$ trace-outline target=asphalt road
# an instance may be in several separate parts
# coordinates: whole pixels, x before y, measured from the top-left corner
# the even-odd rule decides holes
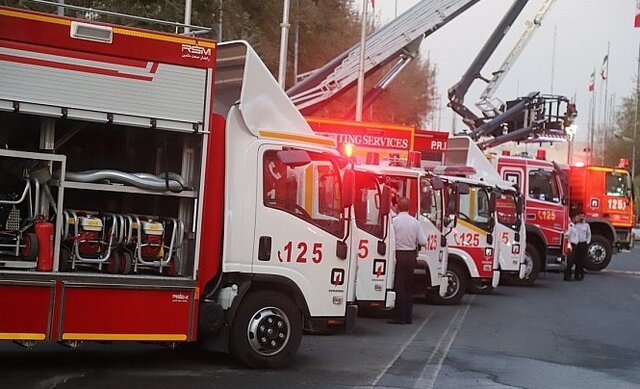
[[[193,349],[171,350],[153,345],[125,344],[116,345],[86,344],[77,349],[67,349],[54,344],[39,345],[30,351],[9,343],[0,343],[0,388],[35,388],[39,389],[102,388],[337,388],[364,387],[425,388],[496,388],[513,387],[536,388],[639,388],[640,382],[640,248],[630,253],[619,253],[605,272],[588,275],[583,282],[564,282],[560,273],[544,273],[533,288],[500,287],[489,296],[465,296],[460,306],[438,307],[417,302],[413,326],[394,326],[381,319],[360,318],[353,334],[326,336],[305,336],[297,360],[290,368],[274,371],[245,369],[226,355]]]

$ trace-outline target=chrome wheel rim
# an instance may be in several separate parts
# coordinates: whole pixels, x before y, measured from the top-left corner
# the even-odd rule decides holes
[[[527,252],[525,252],[525,278],[529,278],[533,271],[533,259],[529,253]]]
[[[600,264],[604,262],[606,257],[606,249],[602,244],[595,242],[597,243],[593,243],[589,246],[588,253],[592,263],[596,264]]]
[[[447,270],[446,276],[448,284],[447,286],[447,290],[445,295],[444,298],[451,298],[456,295],[458,291],[460,286],[460,282],[459,278],[457,274],[449,270]]]
[[[282,351],[288,343],[290,336],[290,323],[286,315],[281,309],[274,307],[264,307],[254,314],[248,324],[247,333],[247,337],[250,345],[255,352],[263,356],[272,356]]]

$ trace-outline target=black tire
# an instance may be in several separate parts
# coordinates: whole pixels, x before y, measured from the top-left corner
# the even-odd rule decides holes
[[[474,294],[483,295],[487,295],[492,293],[494,289],[492,285],[473,283],[475,282],[470,282],[467,287],[467,293]]]
[[[467,288],[468,280],[467,272],[459,263],[453,262],[449,262],[446,274],[448,278],[449,286],[446,294],[444,297],[439,295],[439,288],[427,292],[425,296],[429,303],[437,305],[458,305]]]
[[[60,250],[59,265],[58,270],[61,272],[65,272],[70,270],[71,265],[70,261],[71,253],[69,248],[64,246],[61,246]]]
[[[301,313],[292,300],[279,293],[268,291],[253,292],[243,299],[231,327],[230,351],[233,356],[245,365],[256,368],[281,368],[289,364],[300,346],[303,330]]]
[[[38,255],[39,247],[39,243],[36,234],[32,233],[26,233],[22,235],[21,242],[24,246],[20,251],[21,256],[20,259],[27,261],[34,261]]]
[[[613,252],[611,241],[600,235],[593,235],[590,244],[587,249],[587,256],[584,265],[584,269],[591,271],[600,271],[607,267],[611,260]]]
[[[530,286],[534,284],[542,268],[542,260],[540,254],[536,248],[536,247],[531,244],[527,244],[525,251],[525,261],[527,265],[527,270],[525,274],[525,278],[521,279],[517,276],[509,276],[509,284],[516,286]]]

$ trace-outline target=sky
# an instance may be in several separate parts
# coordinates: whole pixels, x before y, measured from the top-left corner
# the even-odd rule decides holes
[[[604,86],[600,81],[599,71],[610,42],[609,59],[608,96],[614,95],[619,105],[623,98],[632,94],[637,71],[640,30],[633,27],[636,5],[635,0],[557,0],[543,19],[542,25],[536,32],[494,95],[504,101],[536,91],[547,93],[561,94],[573,99],[575,94],[579,115],[577,121],[578,128],[577,139],[586,141],[590,95],[588,88],[591,73],[596,69],[596,97],[598,101],[602,100]],[[464,13],[425,39],[421,47],[422,56],[428,56],[437,67],[437,89],[442,98],[442,108],[439,119],[435,116],[433,123],[426,123],[430,127],[436,127],[439,122],[442,130],[451,130],[453,113],[446,105],[448,88],[458,81],[506,11],[514,0],[482,0]],[[542,4],[542,0],[530,0],[483,70],[483,76],[490,78],[492,71],[497,70],[502,62],[524,30],[526,21],[531,20]],[[375,0],[375,18],[384,24],[394,18],[396,3],[399,15],[410,8],[419,0]],[[485,85],[482,81],[476,81],[467,94],[464,101],[471,107],[478,99]],[[555,66],[552,74],[554,31],[555,29]],[[458,120],[456,126],[458,131],[465,127]],[[360,11],[362,2],[358,0],[356,5]]]

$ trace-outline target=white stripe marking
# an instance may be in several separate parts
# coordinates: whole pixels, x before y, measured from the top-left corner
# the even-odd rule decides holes
[[[459,307],[449,325],[439,340],[423,369],[419,378],[413,386],[415,388],[427,388],[432,389],[436,381],[443,364],[453,343],[455,340],[469,310],[472,302],[476,295],[473,295],[462,312]]]
[[[627,275],[631,275],[640,276],[640,271],[625,270],[605,269],[600,272],[604,273],[617,274]]]
[[[382,372],[380,372],[371,386],[372,387],[376,386],[381,379],[396,361],[405,350],[413,341],[417,335],[424,327],[428,321],[432,318],[436,311],[432,311],[414,333],[403,345],[393,358],[387,365]]]

